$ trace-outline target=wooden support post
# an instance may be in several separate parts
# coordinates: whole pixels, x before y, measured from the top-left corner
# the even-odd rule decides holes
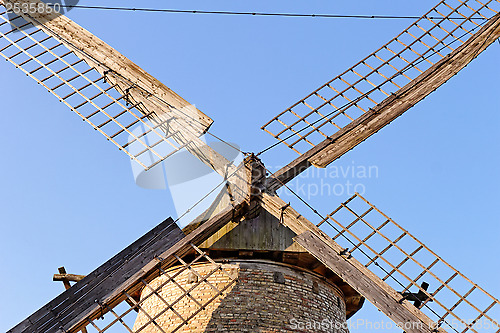
[[[79,275],[67,274],[67,273],[64,266],[58,268],[58,270],[60,274],[54,274],[53,279],[53,281],[62,281],[66,290],[67,290],[72,287],[69,281],[75,281],[75,282],[79,281],[85,277],[84,275]],[[88,333],[87,329],[85,327],[81,329],[81,333]]]
[[[65,275],[67,274],[65,269],[63,265],[63,267],[59,267],[58,270],[60,274],[54,274],[53,281],[62,281],[64,286],[66,290],[70,288],[71,286],[68,279],[64,277],[58,278],[56,280],[56,275],[62,276],[60,275]]]

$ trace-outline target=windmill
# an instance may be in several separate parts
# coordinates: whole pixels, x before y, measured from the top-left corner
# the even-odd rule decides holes
[[[11,332],[75,332],[81,330],[110,331],[117,327],[133,332],[192,331],[201,325],[212,331],[227,329],[242,330],[281,328],[288,320],[280,310],[295,311],[294,318],[316,320],[332,317],[342,331],[345,318],[353,315],[367,299],[408,332],[478,331],[476,323],[489,323],[491,332],[498,332],[500,328],[491,314],[499,305],[498,300],[457,271],[361,195],[356,194],[314,225],[274,194],[277,190],[310,166],[324,167],[388,124],[456,74],[500,36],[498,1],[443,1],[396,38],[350,69],[273,119],[263,128],[301,155],[282,169],[266,178],[266,166],[254,155],[248,155],[244,163],[235,166],[198,139],[211,125],[210,119],[107,45],[66,18],[52,14],[21,13],[22,18],[8,20],[4,10],[2,28],[19,30],[23,35],[13,37],[9,30],[2,30],[0,52],[3,57],[41,84],[145,169],[152,169],[175,152],[185,148],[224,177],[227,188],[206,212],[182,231],[168,219],[14,328]],[[142,123],[143,132],[137,133],[130,129]],[[22,28],[35,24],[34,32]],[[457,321],[464,327],[455,328],[452,322]],[[274,290],[274,296],[266,292],[267,288]],[[4,7],[13,2],[2,1]],[[293,298],[298,294],[303,302]]]

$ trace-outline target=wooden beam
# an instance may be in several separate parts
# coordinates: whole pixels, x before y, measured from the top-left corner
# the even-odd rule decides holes
[[[53,281],[58,281],[69,282],[69,281],[73,282],[77,282],[81,280],[86,276],[84,275],[78,275],[72,274],[63,273],[59,274],[54,274],[53,277]]]
[[[267,180],[267,188],[271,191],[275,191],[312,165],[319,167],[325,167],[380,130],[422,100],[450,79],[464,68],[491,44],[500,37],[500,14],[497,14],[486,23],[479,31],[469,38],[466,42],[395,93],[357,119],[302,155],[280,170]]]
[[[23,18],[37,26],[47,34],[58,40],[102,75],[104,75],[109,83],[140,111],[145,114],[152,123],[160,128],[166,135],[172,134],[171,138],[208,166],[225,178],[229,183],[229,188],[233,195],[232,200],[238,203],[248,198],[252,189],[250,185],[251,174],[248,169],[251,164],[246,164],[241,167],[236,166],[221,154],[213,149],[199,138],[210,127],[212,120],[131,61],[107,44],[65,16],[52,13],[35,11],[20,14]],[[46,6],[41,0],[0,0],[0,4],[13,3],[20,7],[34,5]]]
[[[353,257],[347,257],[342,255],[343,248],[317,227],[279,198],[280,197],[262,194],[262,207],[278,218],[298,235],[294,240],[313,256],[336,274],[396,323],[406,323],[414,328],[409,329],[405,328],[406,333],[447,333],[443,328],[436,329],[433,321],[377,276]]]

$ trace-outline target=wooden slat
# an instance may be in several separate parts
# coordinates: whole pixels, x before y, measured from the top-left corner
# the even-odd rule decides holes
[[[446,82],[464,68],[491,44],[500,37],[500,14],[497,14],[486,23],[480,31],[475,34],[466,42],[415,79],[366,113],[293,161],[288,165],[276,172],[267,182],[268,189],[274,191],[292,179],[312,165],[319,167],[325,167],[374,134],[422,100]]]

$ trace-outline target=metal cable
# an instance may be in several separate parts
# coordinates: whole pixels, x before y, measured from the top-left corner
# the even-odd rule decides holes
[[[119,7],[109,6],[67,5],[61,5],[61,8],[73,9],[74,8],[86,9],[107,10],[142,12],[178,13],[183,14],[200,14],[223,15],[252,16],[281,17],[310,18],[325,18],[348,19],[417,19],[422,18],[419,16],[399,15],[378,15],[350,14],[315,14],[293,13],[282,13],[260,12],[219,11],[197,10],[168,9],[154,8]],[[429,16],[424,16],[424,18],[431,19],[439,19],[439,17]],[[452,19],[463,20],[466,18],[460,17],[453,17]],[[472,18],[475,20],[486,20],[483,18]]]

